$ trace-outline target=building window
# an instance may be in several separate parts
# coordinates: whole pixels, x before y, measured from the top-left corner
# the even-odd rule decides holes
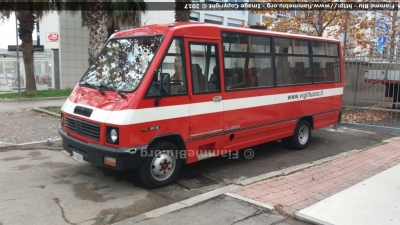
[[[240,27],[241,25],[245,23],[245,21],[236,19],[228,18],[227,23],[228,26],[236,27]]]
[[[290,17],[293,17],[297,15],[298,13],[298,11],[296,10],[294,10],[290,12]]]
[[[221,21],[217,21],[208,19],[205,19],[205,22],[208,23],[222,25],[222,22]]]
[[[192,12],[191,11],[189,20],[192,21],[199,21],[200,16],[198,12]]]
[[[286,16],[287,16],[285,11],[276,11],[276,17],[279,18],[286,18]]]
[[[218,16],[214,15],[204,14],[204,22],[214,24],[222,25],[223,23],[223,17]]]
[[[233,23],[228,23],[228,26],[236,27],[240,27],[242,25]]]

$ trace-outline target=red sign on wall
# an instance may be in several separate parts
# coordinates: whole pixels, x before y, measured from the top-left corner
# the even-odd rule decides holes
[[[59,40],[59,34],[57,33],[46,33],[46,41],[53,42],[58,42]]]

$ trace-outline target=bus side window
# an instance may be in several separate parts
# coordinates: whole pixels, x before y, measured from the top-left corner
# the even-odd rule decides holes
[[[161,64],[160,65],[158,70],[159,74],[164,73],[170,74],[171,78],[170,87],[170,95],[178,95],[187,94],[187,83],[186,74],[183,63],[183,40],[180,38],[176,38],[172,40],[172,41],[167,52],[166,53]],[[146,95],[148,97],[159,95],[159,88],[156,83],[152,83]]]
[[[220,92],[220,80],[217,57],[217,49],[216,45],[212,44],[190,44],[190,53],[191,73],[193,89],[193,93],[198,94],[196,93]]]

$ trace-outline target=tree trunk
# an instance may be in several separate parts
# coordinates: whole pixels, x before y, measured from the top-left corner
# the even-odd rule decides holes
[[[323,35],[323,18],[322,11],[321,9],[318,13],[317,28],[317,33],[318,37],[322,37]]]
[[[133,27],[139,27],[142,25],[140,24],[141,20],[140,22],[141,17],[141,13],[142,12],[139,11],[135,12],[135,14],[133,23]]]
[[[175,3],[175,22],[185,22],[190,20],[190,9],[185,9],[185,3],[191,3],[191,0],[176,0]]]
[[[22,46],[21,45],[23,57],[25,72],[25,78],[26,86],[25,90],[26,94],[36,94],[37,92],[35,79],[34,72],[34,53],[33,48],[32,33],[26,33],[22,35],[21,34]]]
[[[102,11],[96,11],[98,12],[93,12],[93,22],[91,26],[89,28],[90,33],[89,48],[89,64],[94,61],[95,58],[101,50],[104,44],[105,36],[105,34],[104,29],[106,20],[105,13]]]
[[[110,24],[110,25],[107,29],[107,37],[110,38],[113,33],[115,33],[116,30],[120,31],[118,30],[120,30],[119,21],[117,21],[113,20]]]
[[[19,22],[19,38],[21,39],[22,43],[21,49],[22,51],[25,70],[25,80],[26,86],[25,90],[26,94],[36,94],[37,92],[34,73],[34,56],[33,45],[32,34],[34,29],[35,21],[35,17],[33,12],[28,11],[18,12],[17,18]]]
[[[104,42],[106,38],[105,34],[106,20],[106,13],[104,7],[103,1],[93,1],[91,10],[86,11],[82,13],[83,20],[83,24],[88,27],[90,36],[89,39],[89,57],[88,61],[89,65],[93,62],[96,57],[103,47],[104,46]]]

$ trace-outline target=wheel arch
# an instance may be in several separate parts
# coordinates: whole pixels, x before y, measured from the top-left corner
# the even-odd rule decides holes
[[[296,127],[298,123],[303,120],[307,121],[310,125],[312,130],[313,128],[314,130],[314,123],[312,115],[305,115],[300,118],[299,119],[296,125]]]
[[[159,142],[164,141],[170,142],[174,144],[178,147],[178,151],[185,150],[186,150],[186,145],[182,137],[179,133],[167,133],[169,134],[165,134],[153,137],[148,144],[149,148],[151,148],[151,145],[155,145],[154,144]],[[183,159],[183,163],[186,163],[186,159]]]

